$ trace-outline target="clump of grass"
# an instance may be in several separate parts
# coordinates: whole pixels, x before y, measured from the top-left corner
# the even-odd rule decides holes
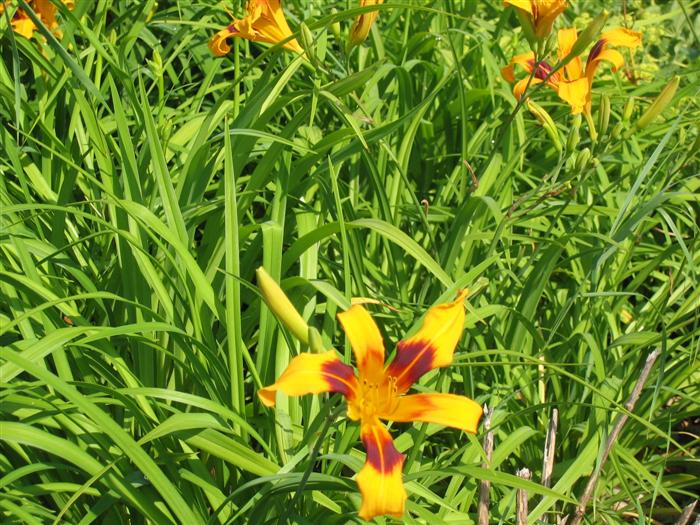
[[[572,514],[592,472],[599,476],[586,517],[589,523],[672,522],[698,495],[698,301],[698,43],[691,3],[633,3],[580,2],[562,15],[562,23],[578,23],[608,7],[611,18],[652,36],[628,62],[625,76],[604,75],[596,80],[593,111],[598,133],[595,143],[554,94],[538,89],[533,99],[549,114],[563,149],[529,112],[520,110],[500,72],[512,54],[528,47],[515,17],[498,2],[385,3],[366,43],[347,53],[346,34],[359,9],[344,2],[286,1],[285,8],[293,30],[304,20],[313,38],[315,63],[309,65],[291,53],[235,39],[230,56],[212,58],[206,40],[229,19],[222,5],[113,1],[57,5],[63,36],[40,30],[31,41],[11,33],[7,8],[0,22],[0,276],[0,485],[3,523],[344,523],[358,519],[359,496],[353,477],[364,461],[355,426],[337,413],[334,395],[281,399],[275,412],[262,409],[254,392],[275,379],[301,347],[263,305],[253,284],[255,268],[264,265],[328,346],[350,355],[335,318],[356,296],[379,301],[370,307],[394,342],[416,327],[422,312],[464,286],[471,289],[465,333],[451,367],[424,378],[425,389],[464,394],[490,407],[494,454],[484,462],[482,437],[420,424],[392,427],[397,448],[406,455],[407,523],[476,522],[480,480],[490,480],[490,521],[515,524],[517,489],[528,489],[530,524]],[[540,484],[546,434],[554,408],[560,413],[550,489]],[[636,122],[674,75],[681,75],[678,91],[661,114],[640,130]],[[650,352],[661,352],[631,414],[623,408]],[[629,417],[602,467],[602,454],[619,413]],[[599,126],[599,106],[610,107],[608,125]],[[515,476],[524,467],[532,472],[531,484]]]

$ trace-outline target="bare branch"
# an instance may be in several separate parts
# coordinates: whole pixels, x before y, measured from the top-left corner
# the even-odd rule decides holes
[[[628,418],[627,413],[620,413],[607,440],[603,455],[600,461],[599,467],[595,470],[589,479],[583,494],[575,511],[573,520],[571,525],[580,525],[583,519],[587,505],[592,496],[599,476],[602,471],[611,450]],[[654,364],[660,353],[660,349],[655,349],[648,357],[640,375],[627,401],[624,406],[627,412],[632,412]]]

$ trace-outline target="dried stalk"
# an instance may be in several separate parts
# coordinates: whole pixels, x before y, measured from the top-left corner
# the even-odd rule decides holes
[[[528,509],[528,492],[524,489],[517,489],[516,498],[516,525],[527,525]],[[531,480],[531,470],[524,468],[516,472],[516,475],[521,478],[527,480]]]
[[[572,523],[571,525],[580,525],[582,521],[588,503],[592,496],[599,476],[602,471],[611,450],[628,418],[627,413],[620,413],[607,440],[603,455],[600,462],[599,468],[595,470],[589,479],[583,494],[575,511]],[[648,356],[643,369],[636,383],[630,396],[624,406],[627,412],[632,412],[634,408],[654,364],[660,353],[660,349],[656,349]]]
[[[548,430],[544,447],[544,453],[541,484],[549,489],[551,483],[551,479],[554,463],[554,457],[556,445],[556,434],[558,426],[558,409],[553,408],[549,423]]]
[[[675,525],[687,525],[687,524],[692,516],[694,510],[698,502],[696,500],[685,507],[681,515],[677,521]],[[700,521],[700,517],[699,515],[695,523],[697,523]]]
[[[480,480],[480,488],[477,518],[477,525],[489,525],[489,499],[490,481],[486,480]],[[491,419],[492,413],[486,405],[484,405],[484,427],[485,433],[483,445],[486,460],[481,467],[486,468],[490,468],[494,444],[493,433],[491,430]]]

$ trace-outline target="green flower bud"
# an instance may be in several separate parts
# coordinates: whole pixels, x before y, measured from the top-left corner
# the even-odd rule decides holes
[[[600,99],[600,103],[598,119],[598,131],[601,136],[606,134],[609,124],[610,113],[611,109],[609,97],[605,94],[603,94]]]
[[[609,14],[605,9],[602,13],[595,17],[581,33],[572,47],[571,51],[565,60],[568,60],[568,57],[572,58],[581,55],[589,45],[593,43],[598,37],[602,30],[609,15]]]
[[[529,110],[536,118],[544,128],[558,152],[563,150],[559,132],[551,117],[545,109],[529,99],[527,101],[527,106]]]
[[[308,345],[309,339],[309,326],[296,309],[275,280],[267,273],[263,267],[259,267],[256,271],[257,283],[263,297],[266,303],[275,316],[286,326],[295,337],[303,343]]]
[[[642,129],[648,125],[658,116],[659,116],[672,100],[678,88],[680,80],[680,76],[675,76],[665,87],[650,106],[642,115],[637,122],[635,126],[639,129]]]
[[[626,102],[623,110],[622,119],[623,122],[628,122],[631,118],[634,109],[635,101],[633,97],[629,97]]]
[[[577,113],[572,120],[572,126],[570,130],[566,145],[566,155],[572,155],[578,145],[580,141],[580,135],[581,115]]]
[[[585,148],[580,151],[578,155],[576,160],[575,167],[576,171],[581,172],[586,168],[591,158],[591,151],[589,148]]]

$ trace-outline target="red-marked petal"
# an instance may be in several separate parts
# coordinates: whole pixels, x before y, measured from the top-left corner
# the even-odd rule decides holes
[[[404,392],[425,373],[432,369],[446,366],[451,364],[454,350],[462,334],[465,315],[465,311],[463,303],[468,291],[463,289],[453,302],[435,306],[429,309],[418,332],[414,335],[399,342],[396,355],[386,371],[386,375],[396,378],[398,394]]]
[[[479,421],[482,414],[482,409],[480,405],[467,397],[450,394],[434,393],[430,394],[418,394],[399,397],[397,407],[390,413],[380,417],[398,422],[406,422],[419,421],[443,425],[464,430],[472,433],[476,433]]]
[[[376,420],[363,423],[361,430],[361,438],[367,452],[367,458],[365,464],[357,476],[357,481],[362,497],[362,504],[358,515],[365,520],[370,520],[376,516],[387,514],[399,518],[403,517],[406,494],[402,480],[402,469],[405,456],[397,451],[393,443],[391,436],[383,424]]]
[[[371,382],[378,382],[383,373],[384,363],[384,346],[381,334],[374,320],[364,307],[360,305],[354,305],[348,310],[339,314],[338,317],[349,340],[353,350],[360,376]]]
[[[295,357],[273,385],[258,390],[258,396],[264,405],[270,407],[275,405],[275,399],[276,391],[279,390],[290,396],[328,392],[338,392],[351,399],[355,396],[357,381],[352,368],[341,361],[333,350],[319,354],[303,353]]]

